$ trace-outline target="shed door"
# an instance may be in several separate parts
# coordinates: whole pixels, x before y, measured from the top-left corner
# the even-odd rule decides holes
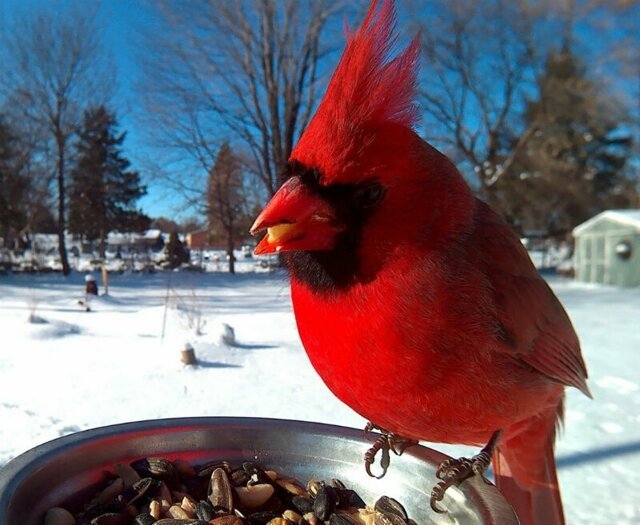
[[[580,255],[580,265],[583,272],[580,279],[589,282],[605,283],[607,266],[606,263],[606,239],[605,235],[591,235],[584,235],[581,239],[581,243],[582,247]]]
[[[594,238],[593,254],[593,265],[592,267],[593,275],[592,282],[605,283],[606,263],[606,258],[605,254],[606,246],[606,237],[603,235],[599,235]]]
[[[587,282],[592,281],[592,265],[593,267],[592,238],[586,235],[580,239],[580,259],[579,263],[580,279]]]

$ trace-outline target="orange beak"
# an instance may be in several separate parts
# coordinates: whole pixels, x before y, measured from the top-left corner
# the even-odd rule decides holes
[[[330,249],[334,247],[337,234],[344,230],[344,226],[336,219],[335,214],[328,202],[314,193],[302,183],[300,177],[294,176],[281,186],[256,219],[250,231],[253,236],[266,229],[267,233],[255,250],[255,255],[301,250],[310,251]]]

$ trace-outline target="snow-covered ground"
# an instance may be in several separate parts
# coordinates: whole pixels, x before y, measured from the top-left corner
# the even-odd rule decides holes
[[[82,274],[74,274],[66,279],[58,275],[0,276],[0,466],[27,449],[48,440],[83,429],[127,421],[167,417],[213,415],[278,417],[332,423],[361,428],[365,421],[333,397],[309,365],[297,335],[285,277],[280,274],[169,273],[111,276],[109,296],[95,298],[88,313],[77,304],[85,285]],[[550,282],[570,313],[583,344],[594,402],[574,390],[569,391],[565,432],[557,447],[560,477],[569,525],[598,524],[632,525],[640,523],[640,309],[640,291],[578,284],[554,279]],[[197,368],[181,365],[180,351],[188,341],[194,346],[200,363]],[[230,348],[219,342],[222,322],[233,326],[239,344]],[[469,448],[435,446],[453,455],[473,453]],[[199,323],[201,335],[194,332]]]

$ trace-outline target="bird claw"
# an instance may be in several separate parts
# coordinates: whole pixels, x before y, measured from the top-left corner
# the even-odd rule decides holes
[[[388,431],[377,426],[370,422],[368,422],[364,429],[365,435],[369,440],[372,431],[377,430],[381,432],[380,436],[376,437],[372,447],[368,449],[364,456],[365,464],[365,469],[368,475],[377,479],[380,479],[385,476],[390,464],[390,451],[399,456],[410,446],[418,444],[417,441],[401,438]],[[378,475],[372,474],[371,467],[375,462],[375,456],[381,451],[380,465],[382,469],[382,473]]]
[[[434,487],[431,492],[430,505],[433,511],[439,514],[447,513],[447,510],[442,508],[438,506],[438,502],[442,501],[443,498],[448,486],[445,482],[441,481]]]
[[[384,445],[378,446],[380,441],[376,441],[372,447],[365,453],[365,470],[368,475],[377,479],[383,478],[386,474],[390,464],[390,460],[389,447]],[[371,470],[371,466],[375,463],[375,457],[378,451],[382,450],[382,456],[380,461],[380,465],[383,471],[378,475],[374,474]]]
[[[436,477],[441,480],[431,491],[430,505],[433,510],[438,513],[445,513],[447,510],[438,507],[437,503],[442,501],[447,490],[452,486],[457,486],[464,481],[476,474],[479,469],[475,467],[477,455],[472,458],[465,458],[451,459],[441,463],[436,472]]]
[[[487,484],[491,484],[484,474],[490,463],[492,453],[500,433],[496,431],[488,444],[484,447],[480,453],[470,458],[449,459],[441,463],[436,471],[436,477],[441,480],[431,491],[430,506],[437,513],[444,513],[447,511],[437,506],[438,502],[442,501],[447,490],[452,486],[457,486],[470,477],[477,475]]]

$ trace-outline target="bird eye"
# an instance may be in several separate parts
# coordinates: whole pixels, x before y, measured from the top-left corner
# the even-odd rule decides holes
[[[379,203],[382,199],[384,195],[384,188],[378,183],[370,183],[356,191],[356,198],[359,205],[364,208],[369,208]]]
[[[321,177],[321,173],[320,171],[316,169],[312,169],[310,172],[310,177],[314,184],[318,185],[319,183],[320,185]]]

